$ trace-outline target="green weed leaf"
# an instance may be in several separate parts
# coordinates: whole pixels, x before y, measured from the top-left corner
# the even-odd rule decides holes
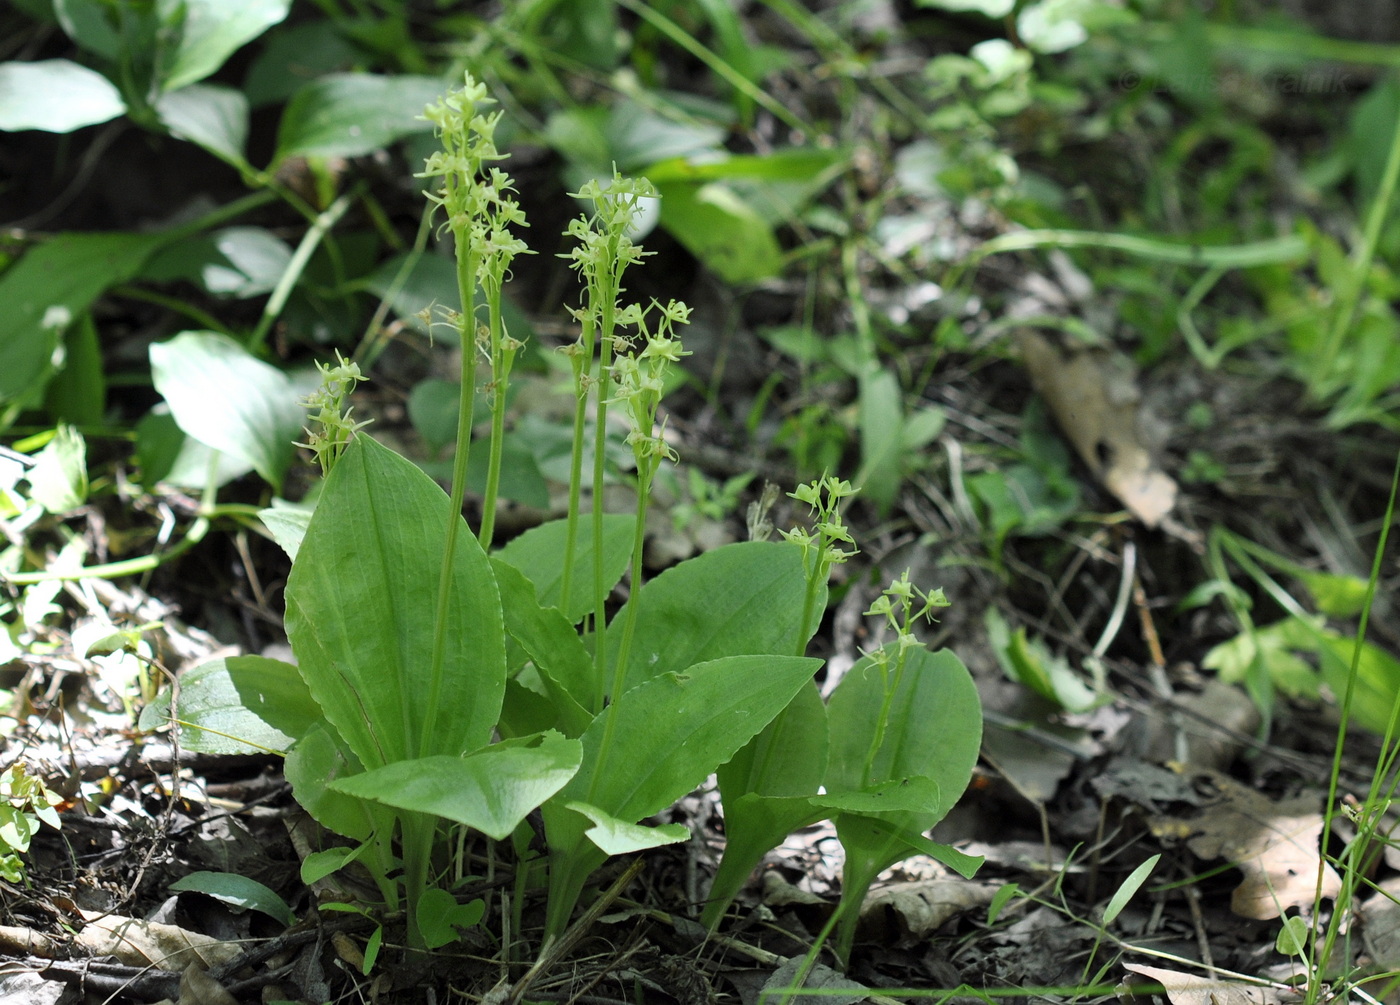
[[[201,80],[218,70],[234,52],[286,18],[292,0],[242,0],[233,6],[222,0],[182,0],[183,18],[174,52],[164,70],[162,84],[165,91],[175,91]]]
[[[994,925],[1001,912],[1006,906],[1019,892],[1019,883],[1005,883],[995,893],[988,907],[986,924],[990,926]]]
[[[99,73],[64,58],[29,62],[0,62],[0,131],[41,130],[54,133],[68,133],[84,127],[108,121],[124,113],[126,106],[117,87]]]
[[[45,398],[45,408],[52,419],[76,425],[100,426],[106,419],[107,383],[99,337],[90,313],[85,312],[63,333],[64,364],[48,386]]]
[[[621,820],[592,805],[577,801],[566,803],[566,808],[584,816],[595,825],[585,832],[586,837],[602,852],[607,855],[629,854],[686,840],[691,834],[685,825],[675,824],[650,827]]]
[[[904,456],[904,414],[901,389],[895,376],[872,362],[859,375],[859,404],[858,408],[861,448],[861,468],[856,480],[864,496],[877,504],[883,512],[888,510],[899,490]]]
[[[1300,571],[1298,575],[1312,596],[1318,610],[1332,617],[1345,618],[1357,616],[1364,609],[1368,583],[1366,579],[1354,576],[1308,571]]]
[[[505,678],[504,626],[500,599],[488,559],[467,527],[460,528],[450,589],[451,617],[445,627],[448,660],[435,721],[426,721],[437,587],[444,549],[449,498],[411,462],[362,434],[353,440],[327,478],[287,584],[287,630],[303,676],[329,720],[368,769],[418,756],[425,733],[428,753],[456,755],[485,746],[500,713]]]
[[[326,75],[301,89],[287,105],[280,124],[275,164],[292,157],[353,157],[373,152],[409,135],[431,131],[433,125],[421,117],[424,106],[439,100],[443,86],[440,78],[408,75],[388,76],[350,73]]]
[[[257,359],[231,338],[211,332],[185,331],[167,342],[152,344],[149,351],[155,388],[163,395],[181,429],[188,435],[214,449],[247,462],[274,487],[278,487],[290,461],[305,416],[297,400],[309,389],[274,367]]]
[[[624,692],[655,676],[724,657],[759,653],[788,654],[798,651],[807,640],[797,638],[807,583],[800,548],[785,542],[744,542],[723,546],[672,567],[644,585],[640,593],[638,618],[626,673]],[[609,657],[616,655],[620,633],[613,632],[608,635]],[[625,623],[627,604],[615,619],[617,624]]]
[[[35,457],[35,464],[27,474],[32,498],[49,513],[60,514],[76,509],[87,500],[88,482],[85,441],[81,434],[71,426],[61,425],[54,437]]]
[[[464,904],[459,903],[448,891],[433,887],[424,891],[417,902],[416,917],[426,948],[435,949],[455,941],[460,937],[457,929],[469,928],[478,925],[485,914],[485,901],[479,898]]]
[[[537,736],[504,741],[460,758],[443,755],[420,759],[400,761],[332,783],[333,790],[404,810],[435,815],[467,825],[499,841],[507,838],[529,813],[562,788],[578,769],[582,749],[578,740],[566,738],[555,732]]]
[[[215,660],[199,665],[182,676],[177,715],[181,746],[185,749],[213,754],[283,753],[324,717],[295,666],[283,662],[254,655]],[[142,712],[140,723],[143,729],[153,729],[165,724],[172,716],[170,692],[166,690]]]
[[[752,283],[776,275],[783,267],[782,251],[770,225],[735,189],[720,182],[699,184],[670,183],[656,186],[661,196],[661,221],[677,240],[728,284]]]
[[[155,106],[162,123],[176,137],[193,143],[238,169],[246,171],[249,167],[244,154],[248,131],[249,105],[243,94],[231,88],[213,85],[195,85],[160,96]]]
[[[533,583],[541,606],[559,608],[572,625],[593,611],[593,554],[589,535],[580,535],[575,549],[574,586],[567,601],[561,600],[563,561],[567,531],[566,521],[560,520],[547,523],[519,535],[497,553],[496,558],[514,567]],[[628,515],[605,514],[604,518],[603,561],[605,585],[609,588],[620,580],[629,560],[635,517]]]
[[[69,234],[63,234],[29,251],[0,275],[0,302],[7,306],[0,314],[0,404],[37,402],[54,371],[54,351],[64,330],[87,311],[93,301],[107,288],[136,276],[149,255],[170,238],[161,234]]]
[[[1107,926],[1112,924],[1147,879],[1160,860],[1161,856],[1159,852],[1141,863],[1123,882],[1113,894],[1104,910],[1102,924]]]
[[[1312,932],[1307,920],[1297,915],[1285,917],[1276,939],[1275,947],[1278,952],[1287,956],[1306,959],[1309,954],[1309,947],[1313,940]]]
[[[185,876],[170,885],[170,890],[198,892],[240,909],[259,911],[288,926],[295,924],[296,918],[290,908],[280,896],[264,885],[252,879],[236,874],[205,871],[198,871]]]

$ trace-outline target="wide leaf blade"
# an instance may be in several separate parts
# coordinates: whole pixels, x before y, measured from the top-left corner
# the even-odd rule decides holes
[[[438,708],[429,710],[436,600],[450,505],[447,495],[411,462],[363,435],[356,437],[327,478],[288,580],[286,626],[304,678],[330,721],[368,769],[425,753],[457,755],[486,745],[500,711],[505,679],[504,626],[500,599],[488,559],[463,521],[459,526],[449,590],[445,653]]]
[[[667,673],[625,692],[596,719],[583,736],[584,766],[561,795],[591,804],[620,819],[634,822],[658,812],[695,788],[783,709],[803,685],[810,681],[822,661],[806,657],[749,655],[719,659],[691,666],[683,673]],[[605,762],[599,758],[608,717],[616,718]]]
[[[249,124],[249,104],[243,93],[230,88],[213,85],[194,85],[161,96],[156,103],[156,109],[162,121],[174,136],[192,142],[237,168],[244,169],[248,167],[244,154]]]
[[[785,542],[746,542],[724,546],[676,565],[644,585],[640,593],[638,619],[627,668],[625,691],[654,676],[724,657],[754,654],[788,655],[799,651],[799,632],[806,582],[800,548]],[[613,630],[608,634],[609,663],[615,658],[622,632]],[[623,625],[629,612],[626,605],[613,622]],[[825,603],[824,589],[818,603]]]
[[[439,98],[445,84],[437,77],[401,75],[391,77],[368,74],[327,74],[298,91],[285,108],[280,126],[275,164],[292,157],[350,157],[363,155],[384,147],[405,136],[432,130],[432,125],[421,117],[425,107]]]
[[[306,415],[297,401],[303,392],[284,372],[255,358],[233,339],[211,332],[187,331],[166,342],[152,344],[149,349],[154,385],[166,400],[178,425],[186,434],[212,448],[251,464],[268,482],[277,487],[290,461]]]
[[[126,110],[119,89],[100,73],[66,59],[0,63],[0,131],[41,130],[54,133],[66,133],[115,118]]]
[[[713,928],[765,854],[794,830],[820,819],[822,812],[809,801],[818,791],[827,770],[829,740],[826,707],[814,683],[802,687],[780,714],[716,771],[724,810],[726,845],[701,922]]]
[[[546,607],[558,607],[572,625],[593,610],[594,567],[590,516],[580,522],[574,550],[575,561],[569,599],[562,599],[563,556],[567,540],[567,522],[563,520],[549,522],[519,535],[497,553],[496,558],[513,566],[534,584],[540,605]],[[602,553],[604,584],[609,589],[619,581],[629,562],[635,517],[606,513],[603,518],[603,538]]]
[[[501,742],[462,758],[443,755],[392,763],[366,773],[342,779],[330,786],[337,791],[404,810],[435,815],[467,825],[499,841],[507,838],[532,810],[559,791],[577,771],[581,756],[581,744],[554,732],[539,736]]]
[[[205,662],[181,676],[178,706],[172,707],[170,691],[164,692],[141,713],[142,729],[154,729],[173,717],[178,729],[182,748],[212,754],[283,753],[324,717],[296,667],[282,661],[256,656],[242,656]]]
[[[164,234],[66,233],[30,250],[0,275],[0,302],[6,306],[0,313],[0,402],[37,400],[54,369],[54,352],[62,332],[80,316],[105,289],[136,276],[148,256],[170,238]]]
[[[240,0],[235,5],[223,0],[182,0],[184,12],[180,35],[173,57],[163,71],[162,90],[174,91],[203,79],[216,71],[238,49],[284,19],[290,10],[291,0]]]
[[[936,785],[940,797],[902,829],[922,832],[942,818],[966,789],[980,750],[982,715],[976,688],[961,660],[949,650],[930,652],[921,648],[909,651],[902,677],[890,701],[883,742],[874,755],[867,774],[866,763],[885,701],[885,678],[872,656],[864,657],[849,671],[828,701],[831,744],[826,788],[829,795],[881,790],[882,783],[921,778]]]
[[[556,608],[541,606],[536,600],[534,586],[513,566],[494,558],[492,564],[502,596],[506,630],[529,656],[559,715],[557,725],[567,736],[579,736],[591,721],[595,696],[600,697],[592,660],[576,630]]]

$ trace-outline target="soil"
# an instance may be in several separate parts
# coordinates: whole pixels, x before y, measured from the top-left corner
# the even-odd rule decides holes
[[[1182,483],[1170,518],[1150,527],[1132,516],[1033,401],[1034,383],[1009,342],[942,350],[926,334],[949,317],[972,337],[1025,300],[1074,316],[1115,317],[1112,291],[1071,291],[1073,279],[1030,254],[988,262],[960,302],[899,303],[909,290],[882,273],[869,289],[900,373],[928,375],[917,397],[947,413],[948,433],[924,448],[888,511],[858,502],[847,516],[862,555],[841,570],[814,652],[834,675],[882,640],[878,624],[860,614],[901,570],[954,600],[926,641],[955,650],[974,673],[987,713],[982,763],[965,797],[932,836],[987,861],[972,881],[918,856],[889,871],[875,888],[845,974],[828,955],[813,976],[825,1002],[979,998],[1100,1000],[1190,969],[1272,1002],[1294,997],[1301,967],[1276,948],[1279,911],[1310,918],[1320,850],[1339,852],[1352,833],[1345,815],[1321,833],[1338,728],[1332,700],[1275,695],[1268,723],[1242,686],[1222,682],[1201,660],[1240,630],[1218,605],[1182,605],[1203,581],[1211,528],[1224,528],[1309,568],[1365,576],[1385,509],[1395,437],[1372,429],[1339,434],[1299,405],[1297,383],[1263,364],[1213,370],[1175,361],[1131,376],[1154,465],[1175,473],[1204,451],[1221,466],[1210,479]],[[223,526],[196,547],[143,578],[67,586],[54,600],[67,613],[5,671],[14,696],[5,755],[61,795],[61,828],[39,827],[14,881],[0,881],[0,1003],[461,1001],[671,1002],[757,1002],[764,988],[780,987],[828,919],[840,890],[840,846],[830,825],[808,828],[771,853],[717,936],[706,937],[694,919],[723,844],[723,811],[712,788],[692,794],[663,818],[692,827],[690,843],[612,861],[596,879],[600,898],[567,951],[522,984],[538,952],[543,903],[531,898],[506,945],[501,908],[515,868],[510,852],[474,838],[461,847],[466,896],[485,896],[488,916],[459,943],[424,955],[405,952],[403,919],[327,908],[375,899],[353,877],[306,886],[298,873],[314,828],[291,797],[277,758],[200,756],[173,748],[168,733],[141,733],[120,689],[71,644],[73,626],[98,612],[122,622],[150,624],[158,678],[232,652],[285,655],[281,594],[290,564],[278,547],[258,534]],[[791,489],[797,477],[793,455],[774,441],[783,420],[813,403],[849,403],[850,381],[813,386],[757,330],[803,318],[810,289],[795,278],[736,293],[663,234],[631,294],[681,297],[696,306],[688,364],[696,380],[666,402],[677,452],[718,482],[749,471],[757,476],[728,517],[654,527],[649,553],[656,568],[746,534],[744,511],[767,480]],[[116,125],[64,140],[35,133],[8,137],[1,157],[15,179],[0,215],[26,231],[141,229],[240,192],[239,181],[188,146]],[[966,478],[1000,470],[1028,436],[1056,441],[1078,499],[1072,519],[995,541],[966,493]],[[454,371],[452,350],[405,331],[390,343],[356,405],[386,440],[422,453],[404,404],[418,379]],[[993,610],[1102,686],[1108,701],[1071,714],[1007,679],[987,632]],[[98,557],[155,540],[163,518],[188,527],[195,500],[113,492],[67,521]],[[185,322],[165,308],[116,294],[97,309],[106,363],[120,373]],[[568,339],[568,269],[544,247],[518,271],[511,291],[546,348]],[[280,894],[295,924],[171,885],[200,871],[247,876]],[[534,150],[518,161],[535,235],[556,233],[570,212],[551,157]],[[1365,891],[1365,913],[1337,967],[1383,969],[1397,965],[1386,899]],[[346,166],[347,178],[399,179],[380,191],[391,219],[411,236],[417,217],[404,164],[383,159]],[[1353,805],[1370,786],[1379,741],[1354,729],[1340,763],[1338,798]],[[1370,638],[1392,652],[1400,647],[1389,562],[1370,619]],[[827,332],[845,329],[851,308],[829,275],[812,276]],[[129,428],[156,400],[149,387],[113,388],[111,423]],[[971,212],[948,216],[954,239],[971,246],[1005,222]],[[325,357],[329,349],[284,328],[274,338],[281,363]],[[126,446],[96,441],[92,470],[121,483]],[[1103,912],[1136,869],[1158,855],[1150,877],[1107,923]],[[1388,846],[1362,871],[1380,889],[1394,883],[1399,864]],[[266,488],[252,477],[229,486],[220,501],[264,503]],[[516,508],[502,514],[498,543],[548,514]],[[200,966],[153,969],[177,944]],[[1261,626],[1283,612],[1252,586]],[[222,315],[230,326],[256,321],[256,304]],[[836,446],[847,471],[858,461],[854,441]],[[1195,402],[1210,404],[1208,424],[1186,421]],[[798,519],[786,500],[773,513],[779,527]],[[1276,982],[1246,990],[1236,974]],[[289,225],[272,210],[258,224]]]

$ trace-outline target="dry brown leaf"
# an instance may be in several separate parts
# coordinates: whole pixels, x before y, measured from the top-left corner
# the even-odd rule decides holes
[[[1317,796],[1305,795],[1276,802],[1220,773],[1198,770],[1192,777],[1213,787],[1220,797],[1189,817],[1158,816],[1151,819],[1152,830],[1157,836],[1184,839],[1192,852],[1203,859],[1226,858],[1238,866],[1246,877],[1232,895],[1231,909],[1240,916],[1260,920],[1274,919],[1290,907],[1310,907],[1314,900],[1319,868],[1323,868],[1322,897],[1335,897],[1340,889],[1340,876],[1321,861],[1320,844],[1323,821]]]
[[[180,995],[178,1005],[238,1005],[236,999],[216,980],[200,967],[192,964],[183,971],[180,983]]]
[[[1279,990],[1273,987],[1208,978],[1172,970],[1125,963],[1124,968],[1163,986],[1171,1005],[1278,1005],[1282,1000]]]
[[[195,960],[205,967],[213,967],[231,961],[241,953],[239,947],[210,937],[174,926],[122,916],[83,911],[86,924],[76,941],[96,955],[112,955],[125,964],[139,967],[152,966],[169,971],[182,972]]]
[[[869,927],[878,928],[883,927],[888,911],[893,913],[904,933],[916,939],[930,935],[956,915],[978,906],[990,903],[997,887],[961,880],[936,879],[891,884],[873,892],[861,908],[862,921]]]
[[[1034,387],[1045,400],[1058,423],[1092,473],[1147,527],[1156,527],[1173,509],[1177,492],[1176,482],[1156,467],[1138,435],[1139,393],[1126,360],[1102,347],[1068,342],[1060,346],[1035,332],[1023,331],[1017,339]]]

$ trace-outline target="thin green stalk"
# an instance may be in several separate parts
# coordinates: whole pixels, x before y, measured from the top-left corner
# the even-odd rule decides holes
[[[261,191],[250,194],[218,208],[188,223],[171,229],[166,234],[171,243],[215,227],[271,202],[277,198],[276,193],[269,191]]]
[[[109,293],[125,298],[153,304],[185,316],[205,330],[212,331],[231,337],[235,336],[235,332],[214,316],[179,298],[134,286],[123,284],[109,289]]]
[[[778,1005],[787,1005],[804,987],[805,982],[832,932],[843,917],[844,900],[832,913],[820,931],[795,973],[788,988],[784,991]],[[762,994],[759,1000],[764,1000]]]
[[[571,454],[568,508],[566,522],[566,538],[561,585],[561,605],[568,610],[572,593],[581,499],[583,445],[586,434],[586,413],[589,379],[591,375],[592,346],[594,326],[591,320],[585,320],[583,327],[583,347],[574,362],[576,393]],[[596,705],[592,710],[595,714],[601,710],[601,687],[596,693]]]
[[[1164,241],[1118,233],[1047,229],[1012,232],[986,241],[973,252],[973,262],[998,253],[1047,247],[1070,248],[1097,248],[1120,251],[1150,260],[1206,267],[1239,268],[1296,261],[1306,258],[1309,252],[1307,243],[1300,237],[1292,235],[1267,240],[1231,245],[1208,246]]]
[[[811,128],[782,104],[753,83],[721,57],[703,45],[678,25],[646,3],[635,0],[618,0],[619,5],[633,12],[699,60],[734,89],[793,129],[805,133],[811,132]]]
[[[318,216],[306,233],[270,295],[257,325],[245,346],[253,353],[259,353],[273,324],[281,313],[292,290],[301,277],[310,258],[325,237],[353,203],[358,194],[358,189],[344,194]]]
[[[430,686],[422,732],[419,739],[419,757],[428,756],[433,728],[437,715],[445,666],[446,628],[450,615],[451,586],[458,532],[461,525],[475,393],[477,358],[475,347],[475,299],[478,256],[470,241],[466,225],[453,227],[457,248],[457,279],[463,309],[459,319],[461,335],[460,401],[447,530],[437,593],[434,636],[430,667]]]
[[[424,208],[417,233],[411,249],[404,258],[369,322],[351,358],[366,372],[370,371],[388,340],[384,324],[395,300],[406,285],[413,271],[424,254],[431,228],[434,204],[428,203]]]
[[[608,288],[599,291],[602,309],[599,336],[599,361],[593,459],[591,529],[593,542],[594,646],[595,681],[606,681],[606,644],[607,617],[605,608],[608,588],[603,561],[604,515],[604,489],[608,400],[615,320],[617,283],[614,277]],[[611,278],[615,276],[614,268],[609,268],[607,274]],[[614,701],[618,695],[612,694],[610,698]],[[609,242],[610,250],[615,242]],[[615,256],[609,264],[616,262]]]
[[[1400,492],[1400,455],[1397,455],[1388,502],[1374,555],[1345,691],[1342,697],[1340,718],[1331,769],[1322,830],[1324,840],[1331,834],[1337,811],[1339,778],[1364,641],[1379,580],[1381,567],[1396,509],[1397,496]],[[1321,976],[1325,972],[1345,920],[1350,899],[1346,881],[1355,878],[1357,870],[1352,868],[1344,879],[1343,892],[1338,896],[1313,972],[1314,977],[1307,982],[1305,1005],[1315,1005],[1322,990]],[[1400,699],[1393,706],[1382,742],[1381,760],[1395,755],[1397,722],[1400,717]],[[1366,805],[1377,806],[1381,785],[1390,773],[1383,762],[1373,775]],[[1313,918],[1320,918],[1325,862],[1320,862],[1314,895]],[[1363,834],[1359,831],[1355,844],[1361,842]]]
[[[484,547],[489,547],[494,538],[494,525],[502,462],[506,396],[510,372],[514,357],[514,350],[506,347],[503,329],[500,285],[493,283],[487,291],[488,323],[490,334],[492,411],[489,462],[483,502],[483,512],[479,538]]]
[[[650,492],[651,472],[644,475],[639,469],[637,515],[632,549],[630,595],[615,663],[609,694],[613,701],[621,694],[625,683],[627,664],[640,606],[646,518]],[[616,717],[609,712],[605,719],[603,732],[590,785],[589,800],[593,799],[598,784],[603,777],[615,730]],[[597,648],[602,649],[601,640]]]
[[[1400,174],[1400,121],[1396,121],[1388,156],[1382,178],[1369,210],[1361,244],[1348,275],[1348,280],[1339,301],[1337,310],[1314,369],[1310,389],[1315,398],[1330,394],[1336,383],[1330,379],[1331,371],[1345,335],[1351,326],[1369,272]]]

